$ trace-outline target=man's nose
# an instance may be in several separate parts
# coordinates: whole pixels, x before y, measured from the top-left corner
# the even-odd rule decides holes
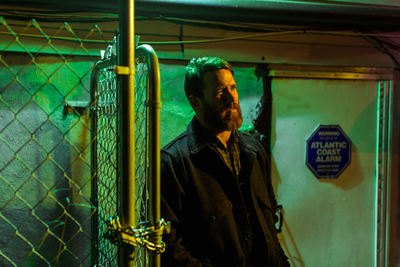
[[[227,97],[227,99],[226,99],[228,103],[235,102],[236,102],[237,94],[236,96],[236,91],[232,90],[228,90]]]

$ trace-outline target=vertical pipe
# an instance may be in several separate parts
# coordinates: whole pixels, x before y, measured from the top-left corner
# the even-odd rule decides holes
[[[376,133],[375,166],[376,170],[375,183],[375,192],[374,196],[375,208],[375,220],[376,220],[374,237],[375,235],[375,243],[374,241],[376,252],[374,255],[374,267],[380,267],[380,259],[381,259],[380,255],[381,251],[380,242],[381,229],[380,224],[380,220],[381,208],[380,201],[381,195],[380,197],[381,173],[381,138],[382,130],[381,126],[382,94],[381,96],[382,90],[382,81],[378,81],[377,92],[377,100],[376,129]]]
[[[156,226],[157,228],[161,215],[161,188],[160,173],[161,169],[160,156],[160,113],[161,105],[160,82],[160,74],[158,58],[153,48],[148,45],[141,45],[136,48],[136,52],[139,57],[143,56],[145,57],[149,72],[149,77],[147,77],[149,94],[148,104],[149,116],[148,120],[149,124],[149,180],[148,184],[149,198],[148,213],[147,218],[151,226]],[[149,255],[149,267],[159,267],[161,264],[160,254],[150,250]],[[161,245],[162,236],[151,236],[151,242],[157,245]]]
[[[400,179],[398,179],[400,171],[399,157],[400,153],[400,122],[400,106],[395,103],[400,103],[400,69],[398,70],[394,70],[394,76],[391,82],[390,111],[390,138],[389,155],[390,159],[389,166],[390,172],[389,172],[388,195],[388,228],[387,235],[388,239],[387,248],[387,266],[399,266],[400,244],[400,229],[399,225],[400,219]]]
[[[161,106],[160,87],[160,75],[158,59],[153,49],[151,49],[153,53],[148,57],[148,65],[150,70],[150,78],[149,76],[150,86],[149,102],[150,104],[149,117],[150,125],[149,129],[150,151],[150,171],[149,176],[151,180],[149,184],[149,192],[150,196],[149,201],[149,217],[150,225],[157,225],[160,219],[161,214],[160,213],[161,205],[160,207],[161,198],[160,193],[161,189],[160,176],[160,113]],[[160,254],[155,253],[154,251],[149,251],[150,255],[149,259],[150,267],[160,267],[161,262],[160,258]],[[154,241],[158,246],[161,242],[161,237],[157,237]]]
[[[119,4],[120,16],[119,27],[120,25],[120,38],[118,64],[119,66],[128,67],[130,71],[128,75],[121,75],[118,77],[120,82],[119,91],[119,105],[120,115],[119,119],[120,147],[121,151],[120,156],[120,168],[121,172],[120,183],[120,217],[122,227],[131,226],[135,226],[135,142],[134,119],[134,106],[135,102],[134,95],[134,21],[134,0],[120,0]],[[119,258],[120,266],[127,267],[135,266],[134,250],[123,246],[124,247],[120,247]]]
[[[388,229],[389,221],[390,190],[389,186],[390,182],[390,154],[391,124],[392,104],[391,100],[392,96],[392,92],[391,81],[379,81],[378,94],[378,120],[377,159],[376,165],[378,170],[377,189],[377,218],[376,241],[377,252],[376,257],[376,267],[388,267],[388,251],[389,233]]]
[[[386,167],[387,161],[386,163],[387,143],[387,120],[388,98],[387,81],[383,81],[382,92],[382,112],[381,110],[382,118],[382,131],[381,165],[382,172],[381,177],[380,191],[381,193],[380,206],[381,204],[380,225],[381,230],[380,232],[381,236],[380,237],[380,266],[385,267],[385,253],[386,249],[385,245],[386,245],[385,241],[386,231],[386,187],[387,171]]]
[[[393,93],[393,86],[392,81],[388,81],[388,106],[387,111],[388,115],[387,126],[387,151],[386,156],[387,162],[386,166],[387,172],[387,177],[385,190],[386,192],[386,214],[385,237],[385,267],[390,265],[389,261],[390,243],[390,228],[391,212],[390,214],[391,206],[391,186],[390,188],[392,174],[391,171],[391,158],[392,152],[391,148],[392,144],[392,119],[393,109],[392,105]]]
[[[385,124],[385,82],[381,80],[381,93],[380,124],[380,147],[379,162],[380,166],[379,177],[379,185],[378,189],[379,195],[379,199],[378,203],[379,207],[378,223],[379,227],[379,237],[378,235],[379,241],[379,260],[378,267],[384,267],[383,263],[384,259],[383,255],[384,251],[384,246],[382,237],[384,233],[384,216],[383,218],[384,210],[383,189],[384,180],[385,176],[384,170],[385,162],[384,158],[385,148],[385,130],[384,132]]]
[[[161,105],[160,82],[160,74],[158,58],[153,48],[148,45],[141,45],[136,48],[136,52],[139,56],[143,56],[145,57],[149,72],[148,83],[149,97],[148,101],[149,115],[148,121],[149,121],[149,181],[148,186],[149,193],[149,199],[148,220],[150,224],[157,227],[161,216],[160,209],[161,211],[161,188],[160,173],[161,169],[160,158],[160,113]],[[159,267],[161,263],[160,254],[153,251],[149,251],[149,267]],[[151,242],[157,245],[161,244],[162,236],[153,236]]]

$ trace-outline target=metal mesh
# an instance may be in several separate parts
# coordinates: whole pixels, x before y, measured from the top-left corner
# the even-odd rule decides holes
[[[118,266],[117,256],[118,252],[117,247],[110,242],[104,235],[107,230],[107,220],[112,216],[117,214],[118,208],[117,196],[118,174],[118,165],[117,161],[118,157],[118,149],[117,100],[117,77],[110,67],[101,70],[99,77],[96,95],[97,103],[95,107],[95,132],[97,137],[95,157],[93,160],[97,175],[97,180],[94,185],[97,189],[95,194],[98,204],[98,231],[97,235],[98,241],[98,266]]]
[[[34,19],[25,25],[20,22],[16,25],[8,24],[6,20],[0,17],[0,186],[0,266],[95,266],[97,259],[95,252],[99,245],[97,236],[93,234],[97,232],[96,200],[93,194],[92,182],[96,177],[96,172],[91,163],[91,146],[97,133],[91,133],[89,107],[91,96],[89,88],[91,71],[99,59],[85,45],[96,42],[107,48],[108,42],[98,26],[88,30],[73,30],[71,26],[65,23],[58,28],[50,27],[42,28]],[[110,153],[99,153],[99,159],[108,163],[100,163],[100,169],[107,169],[104,173],[113,179],[116,177],[115,161],[115,152],[105,142],[103,148]],[[100,119],[101,123],[111,126],[117,122],[106,114],[114,112],[108,107]],[[103,185],[109,192],[99,190],[99,196],[116,192],[115,182],[110,181]],[[107,203],[105,209],[99,209],[99,216],[103,216],[103,211],[109,213],[115,212],[115,203]],[[111,144],[116,142],[116,133],[109,130],[109,135],[101,136]],[[114,254],[113,249],[106,253],[102,250],[99,257],[108,257],[108,253]],[[104,102],[110,96],[102,95],[99,100]],[[102,226],[99,221],[99,234]]]
[[[146,65],[143,61],[138,60],[135,67],[136,71],[135,76],[135,144],[136,148],[135,153],[135,159],[136,163],[135,168],[135,185],[136,189],[135,196],[136,225],[140,222],[146,221],[147,211],[148,195],[146,181],[147,181],[149,164],[148,153],[148,114],[147,104],[148,96],[148,79],[147,81],[148,73],[147,63]],[[148,261],[148,257],[146,249],[142,247],[137,247],[136,256],[136,266],[147,266]]]

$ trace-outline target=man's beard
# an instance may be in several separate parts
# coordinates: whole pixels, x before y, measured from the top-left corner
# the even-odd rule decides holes
[[[216,130],[230,131],[239,129],[241,126],[243,121],[241,109],[239,103],[235,103],[233,102],[225,106],[220,110],[215,109],[209,105],[203,97],[203,115],[206,123],[212,127]],[[230,109],[236,108],[236,112]]]

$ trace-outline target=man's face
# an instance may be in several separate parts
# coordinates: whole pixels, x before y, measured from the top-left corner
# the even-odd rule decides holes
[[[237,92],[236,88],[236,84],[230,71],[225,69],[222,69],[206,73],[203,77],[205,87],[203,91],[203,97],[201,100],[203,105],[202,114],[205,122],[215,130],[220,131],[230,131],[239,129],[242,124],[243,120]]]

